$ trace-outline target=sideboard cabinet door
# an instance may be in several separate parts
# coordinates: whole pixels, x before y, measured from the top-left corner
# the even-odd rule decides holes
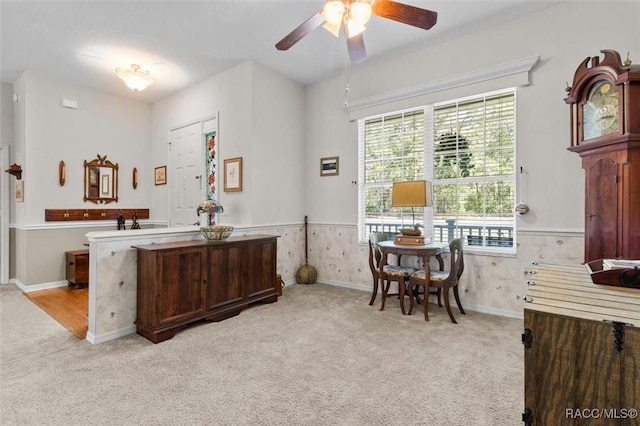
[[[207,288],[207,312],[215,311],[222,312],[226,310],[234,310],[238,312],[244,307],[245,291],[244,255],[245,247],[244,243],[229,243],[222,245],[211,245],[208,249],[207,272],[208,279]]]
[[[248,245],[246,256],[247,263],[246,296],[249,303],[256,299],[264,298],[264,296],[273,296],[274,286],[274,282],[276,275],[276,240],[257,241]]]
[[[216,320],[235,315],[251,303],[258,301],[273,302],[277,300],[277,293],[274,287],[274,282],[276,275],[276,266],[277,242],[276,237],[257,238],[240,240],[218,245],[214,244],[209,245],[207,268],[207,312],[213,314],[207,319]]]
[[[205,308],[203,287],[205,275],[206,250],[201,247],[168,250],[148,251],[138,251],[138,258],[137,327],[139,333],[153,341],[157,342],[173,336],[180,325],[186,324],[203,313]]]

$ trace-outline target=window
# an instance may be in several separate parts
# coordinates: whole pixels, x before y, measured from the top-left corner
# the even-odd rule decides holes
[[[514,239],[515,149],[515,92],[512,90],[434,105],[433,124],[433,138],[434,240],[447,241],[461,236],[469,246],[496,247],[509,248],[514,246]]]
[[[391,208],[391,190],[393,181],[399,181],[424,179],[425,148],[425,109],[417,109],[398,112],[383,116],[370,117],[359,121],[359,182],[359,218],[360,240],[366,241],[370,232],[386,232],[394,235],[404,222],[409,225],[413,220],[413,211],[409,208]],[[423,223],[424,210],[418,208],[415,212],[415,222]]]
[[[421,179],[425,178],[433,183],[434,207],[416,212],[416,223],[426,221],[424,233],[433,235],[435,241],[447,242],[460,236],[468,246],[510,251],[514,249],[515,151],[515,90],[509,90],[446,102],[414,110],[359,120],[360,176],[359,215],[360,239],[366,241],[370,232],[387,232],[394,235],[403,222],[411,223],[411,209],[390,209],[391,186],[393,181]]]

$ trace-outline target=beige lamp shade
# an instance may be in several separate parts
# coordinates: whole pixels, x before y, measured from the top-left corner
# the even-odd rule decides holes
[[[432,206],[433,203],[432,198],[431,184],[425,180],[419,180],[415,181],[393,182],[391,207],[421,207]]]

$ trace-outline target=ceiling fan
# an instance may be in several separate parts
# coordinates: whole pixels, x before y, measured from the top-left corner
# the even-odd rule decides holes
[[[326,29],[337,37],[342,27],[345,34],[349,54],[351,62],[360,62],[366,58],[366,53],[363,36],[365,26],[372,14],[378,16],[410,25],[427,30],[434,26],[437,20],[437,12],[432,11],[389,0],[326,0],[324,7],[296,28],[275,45],[278,50],[287,50],[313,30],[322,25]]]

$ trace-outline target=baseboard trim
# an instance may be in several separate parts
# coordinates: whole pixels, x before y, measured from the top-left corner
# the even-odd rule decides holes
[[[86,339],[89,343],[94,344],[98,344],[103,343],[136,333],[136,327],[132,326],[127,328],[115,331],[114,332],[102,335],[96,335],[87,331]]]
[[[32,285],[27,286],[23,284],[23,283],[16,279],[10,279],[10,283],[16,285],[19,289],[25,293],[36,291],[68,286],[68,281],[66,280],[50,282]]]
[[[463,307],[467,310],[480,313],[517,319],[523,319],[523,312],[517,312],[496,308],[484,306],[474,305],[470,305],[464,304]],[[337,281],[329,280],[323,280],[322,284],[332,285],[333,286],[346,288],[366,292],[370,292],[372,288],[365,288],[347,283]]]
[[[483,306],[473,305],[467,305],[463,305],[465,310],[497,316],[499,316],[517,319],[523,319],[523,312],[516,312],[502,309]]]
[[[102,335],[96,335],[88,331],[86,337],[87,341],[92,344],[99,344],[118,339],[119,338],[133,334],[137,333],[135,325],[127,328],[115,331],[114,332]],[[285,281],[285,285],[282,290],[285,291],[289,288],[295,285],[299,285],[293,280]]]

